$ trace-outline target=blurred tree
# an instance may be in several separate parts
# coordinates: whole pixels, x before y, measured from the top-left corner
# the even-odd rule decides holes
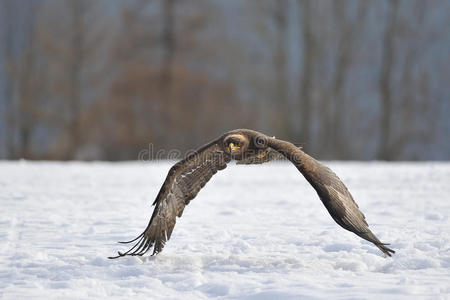
[[[288,14],[289,4],[287,0],[275,1],[274,16],[276,27],[277,37],[275,55],[275,72],[276,76],[275,80],[276,84],[274,91],[274,101],[280,109],[276,109],[275,113],[277,118],[280,122],[278,130],[283,136],[288,136],[292,135],[291,128],[292,130],[292,125],[290,121],[291,117],[291,111],[290,102],[288,97],[289,93],[289,81],[287,64],[288,62],[288,57],[287,53],[288,47]]]
[[[171,84],[172,78],[172,67],[174,62],[176,46],[175,27],[175,0],[162,0],[163,19],[162,21],[163,25],[162,27],[161,42],[163,50],[163,63],[161,75],[161,87],[164,92],[163,92],[166,96],[167,101],[170,101],[170,97],[168,93]]]
[[[14,139],[15,135],[14,116],[15,109],[13,103],[13,82],[12,78],[14,77],[13,66],[14,61],[13,56],[14,36],[14,3],[12,0],[8,1],[4,1],[0,2],[0,11],[1,15],[0,20],[0,26],[2,29],[2,33],[3,42],[1,43],[3,50],[3,58],[4,74],[2,80],[3,80],[4,104],[4,125],[6,149],[6,158],[14,158]]]
[[[384,32],[382,42],[383,52],[382,50],[381,67],[379,75],[379,90],[381,102],[380,121],[380,139],[378,149],[377,158],[381,160],[392,160],[391,139],[392,98],[391,87],[393,80],[393,70],[395,59],[395,49],[394,40],[398,32],[398,14],[399,0],[390,0],[388,9],[389,13],[386,26]]]
[[[377,158],[381,160],[392,160],[407,156],[411,159],[417,159],[418,154],[406,154],[418,145],[422,152],[426,152],[426,145],[434,138],[429,134],[436,130],[436,120],[433,116],[440,114],[435,109],[440,105],[432,96],[429,83],[430,78],[427,61],[427,55],[439,39],[436,31],[427,27],[429,19],[433,17],[433,11],[426,2],[420,1],[408,2],[408,6],[397,0],[391,0],[387,9],[389,18],[383,34],[383,48],[380,73],[379,74],[379,92],[381,103],[381,108],[379,122],[380,131]],[[409,9],[409,14],[404,13]]]
[[[85,18],[87,10],[86,4],[84,0],[70,0],[68,4],[69,6],[71,21],[71,34],[68,48],[68,72],[69,76],[68,83],[68,100],[70,109],[70,113],[67,132],[70,137],[70,158],[76,158],[76,150],[81,144],[81,140],[82,136],[80,118],[82,106],[81,94],[83,86],[82,79],[82,72],[85,62],[86,31]]]
[[[444,108],[448,88],[444,81],[448,72],[448,54],[449,2],[437,1],[432,4],[418,0],[355,1],[307,0],[260,1],[154,0],[107,1],[65,0],[1,0],[0,5],[0,67],[2,120],[4,139],[0,136],[9,157],[60,159],[134,159],[150,142],[159,147],[153,150],[175,147],[183,151],[193,148],[222,132],[237,127],[250,127],[301,143],[314,156],[329,159],[408,159],[448,157],[450,146],[441,140],[450,127]]]
[[[63,1],[49,2],[42,19],[40,41],[43,56],[49,65],[45,70],[49,79],[49,99],[53,104],[47,113],[48,125],[59,130],[52,133],[58,137],[54,139],[49,154],[60,159],[79,159],[89,132],[84,123],[84,115],[89,106],[100,97],[102,83],[109,79],[104,72],[111,72],[104,65],[106,55],[104,49],[108,36],[106,18],[101,18],[101,2],[96,3],[83,0],[67,0]]]
[[[410,14],[399,17],[397,44],[396,50],[400,52],[399,57],[395,62],[399,69],[396,79],[402,88],[400,89],[391,86],[392,93],[396,95],[397,99],[394,109],[396,116],[392,121],[390,159],[401,159],[401,157],[408,157],[416,160],[419,155],[417,151],[424,153],[430,151],[428,145],[440,137],[433,134],[437,131],[437,125],[440,106],[438,99],[432,94],[431,78],[434,68],[430,68],[427,58],[435,47],[437,42],[441,41],[445,38],[441,31],[437,31],[435,26],[429,27],[430,23],[437,22],[434,18],[436,7],[432,6],[427,2],[421,1],[416,1],[406,8],[410,10]]]
[[[319,56],[316,37],[314,31],[314,23],[316,19],[314,18],[313,5],[312,1],[308,0],[303,1],[299,0],[298,2],[300,10],[302,51],[302,68],[300,78],[299,104],[300,116],[300,131],[299,140],[313,144],[312,143],[310,135],[311,134],[312,112],[313,82],[315,74],[314,75],[314,70],[317,65],[319,60]]]
[[[5,116],[7,131],[7,136],[6,140],[9,158],[32,158],[31,154],[31,142],[32,134],[38,122],[37,117],[37,102],[34,98],[34,89],[37,87],[38,81],[37,71],[35,66],[36,54],[35,40],[36,16],[39,4],[35,1],[30,1],[21,7],[15,1],[3,1],[1,7],[4,11],[4,15],[1,23],[5,24],[5,41],[4,60],[6,65],[5,88],[5,99],[6,103]]]
[[[354,62],[357,58],[358,46],[365,28],[365,20],[370,2],[366,1],[360,1],[351,8],[348,1],[338,2],[333,0],[332,4],[333,14],[332,32],[336,39],[334,50],[335,54],[333,58],[334,71],[330,89],[330,93],[327,98],[327,103],[324,108],[328,107],[327,121],[325,125],[326,131],[322,140],[326,142],[324,149],[328,149],[327,157],[338,159],[350,159],[353,155],[349,140],[352,138],[346,134],[349,128],[345,125],[353,125],[347,123],[354,111],[348,98],[349,94],[346,90],[346,83],[349,79],[349,74],[354,66]],[[356,13],[352,12],[356,7]]]
[[[30,158],[31,151],[30,146],[32,136],[32,132],[35,128],[36,124],[36,105],[37,99],[33,99],[34,95],[33,91],[36,87],[33,81],[36,77],[35,62],[35,43],[34,24],[35,18],[34,13],[34,9],[32,9],[27,24],[30,35],[28,40],[27,40],[23,55],[23,58],[18,66],[17,83],[18,102],[19,116],[16,123],[18,134],[19,147],[16,158]]]
[[[161,145],[176,147],[182,152],[196,147],[204,141],[205,137],[214,137],[216,133],[229,129],[229,121],[240,117],[239,107],[230,84],[216,81],[214,77],[188,65],[200,53],[194,50],[199,48],[205,52],[209,51],[199,38],[199,32],[207,21],[203,13],[186,14],[182,17],[176,17],[176,2],[168,3],[161,1],[140,1],[123,7],[118,37],[114,43],[111,60],[119,63],[118,71],[111,83],[110,89],[103,100],[98,101],[86,118],[92,121],[91,140],[101,140],[101,151],[107,159],[135,159],[138,155],[139,151],[148,147],[148,143],[153,142],[155,151],[161,150]],[[201,63],[207,65],[208,55],[203,55]],[[217,45],[210,45],[212,51]],[[109,133],[102,134],[107,128]],[[205,1],[205,10],[209,4]]]

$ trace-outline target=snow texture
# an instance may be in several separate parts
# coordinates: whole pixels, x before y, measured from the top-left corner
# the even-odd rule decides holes
[[[233,164],[217,174],[186,208],[163,252],[156,256],[129,257],[112,260],[106,258],[128,248],[115,242],[134,238],[145,229],[153,209],[150,205],[158,191],[172,162],[83,163],[19,162],[0,162],[0,299],[62,298],[67,299],[145,297],[141,299],[311,299],[322,298],[345,299],[374,299],[382,297],[389,299],[450,299],[450,163],[389,163],[327,162],[347,185],[365,215],[372,230],[383,242],[389,242],[397,253],[391,258],[385,258],[376,247],[335,224],[313,190],[302,176],[291,164],[280,162],[256,166],[237,166]]]

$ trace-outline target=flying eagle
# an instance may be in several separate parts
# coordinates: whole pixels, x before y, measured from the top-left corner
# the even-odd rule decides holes
[[[147,227],[138,237],[130,241],[121,243],[129,243],[136,242],[136,244],[127,251],[110,258],[116,258],[126,256],[141,256],[147,252],[153,247],[153,255],[157,254],[162,251],[165,244],[170,238],[176,222],[176,216],[181,217],[185,207],[199,192],[217,171],[223,170],[232,159],[236,160],[238,164],[260,164],[283,156],[292,162],[316,191],[319,197],[332,217],[341,227],[352,232],[377,246],[385,255],[389,256],[396,251],[387,247],[370,230],[363,214],[358,207],[347,188],[334,172],[304,152],[292,143],[267,136],[256,131],[245,129],[238,129],[226,133],[202,147],[192,154],[175,164],[170,170],[153,204],[155,207]]]

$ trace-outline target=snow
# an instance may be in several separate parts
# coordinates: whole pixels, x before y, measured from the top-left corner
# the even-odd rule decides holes
[[[12,162],[2,161],[0,167],[0,299],[58,298],[70,299],[91,298],[121,298],[143,296],[147,299],[203,299],[212,298],[265,299],[313,299],[318,298],[351,299],[397,298],[450,299],[450,163],[396,163],[326,162],[348,186],[376,235],[384,242],[389,242],[397,253],[391,258],[385,258],[376,247],[335,224],[310,186],[292,165],[281,162],[255,166],[230,166],[216,175],[185,210],[163,252],[157,256],[129,257],[112,260],[106,258],[128,248],[115,242],[134,238],[145,228],[153,209],[150,205],[157,193],[172,162],[83,163],[79,162],[58,163],[52,162]]]

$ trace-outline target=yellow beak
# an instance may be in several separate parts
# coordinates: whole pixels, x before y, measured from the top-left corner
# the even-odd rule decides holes
[[[231,151],[232,151],[240,149],[240,147],[239,146],[235,146],[234,143],[229,143],[230,152]]]

